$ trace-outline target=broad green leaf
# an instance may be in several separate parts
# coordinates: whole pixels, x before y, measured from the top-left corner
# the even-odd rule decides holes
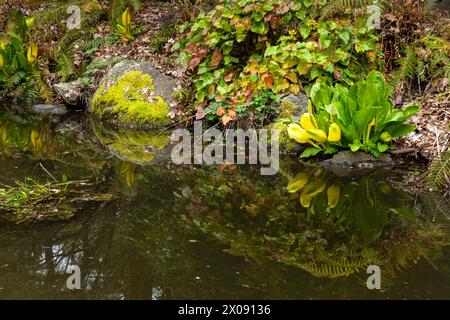
[[[310,147],[306,149],[305,149],[300,156],[300,158],[305,158],[317,155],[318,153],[322,151],[320,148]]]
[[[269,29],[268,25],[263,21],[258,21],[260,22],[253,23],[251,27],[250,28],[251,31],[261,35],[263,35],[267,33]]]

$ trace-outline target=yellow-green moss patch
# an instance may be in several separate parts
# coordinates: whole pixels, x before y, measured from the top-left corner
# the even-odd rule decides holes
[[[270,125],[268,129],[274,129],[274,130],[278,129],[279,131],[279,143],[284,149],[284,151],[289,152],[293,151],[297,146],[298,148],[298,143],[294,140],[290,138],[287,132],[287,125],[285,124],[281,121],[278,121]]]
[[[154,95],[154,86],[152,77],[148,74],[144,74],[141,70],[126,72],[111,84],[103,84],[97,91],[93,99],[91,111],[100,116],[106,116],[110,115],[116,117],[119,122],[141,124],[148,124],[158,126],[162,126],[170,124],[170,120],[168,114],[170,110],[169,106],[162,97]]]

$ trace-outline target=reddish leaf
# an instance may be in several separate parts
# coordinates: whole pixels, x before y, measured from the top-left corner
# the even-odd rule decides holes
[[[225,125],[233,119],[229,116],[227,115],[224,115],[221,119],[223,125]]]
[[[235,71],[234,73],[234,71],[231,71],[227,73],[224,78],[224,81],[227,82],[227,83],[232,81],[234,76]]]
[[[288,12],[289,10],[289,8],[285,5],[275,5],[274,8],[275,8],[275,12],[279,14],[283,14],[282,15]]]
[[[216,115],[220,117],[224,115],[226,110],[225,111],[225,107],[224,106],[220,106],[222,107],[217,108],[216,113]]]
[[[276,15],[272,15],[271,19],[270,19],[269,23],[272,29],[273,29],[277,28],[278,24],[279,26],[280,18]]]
[[[236,119],[237,115],[235,111],[234,110],[230,110],[228,111],[228,115],[232,120]]]
[[[333,73],[333,77],[334,75],[335,80],[339,80],[341,76],[341,74],[339,70],[334,70]]]
[[[253,98],[253,90],[252,88],[248,88],[245,93],[246,101],[248,103],[252,102]]]
[[[223,56],[220,50],[215,50],[212,55],[210,63],[210,67],[214,68],[218,67],[221,61]]]
[[[264,82],[267,87],[267,88],[271,88],[274,82],[274,77],[271,73],[267,73],[262,76],[262,78]]]
[[[202,59],[201,57],[194,56],[193,55],[189,61],[188,68],[189,70],[193,70],[200,64]]]
[[[269,23],[272,29],[275,29],[278,25],[280,21],[280,18],[275,14],[269,13],[265,15],[264,20],[264,21]]]
[[[245,6],[243,10],[244,15],[245,14],[251,12],[254,6],[254,4],[249,4]]]

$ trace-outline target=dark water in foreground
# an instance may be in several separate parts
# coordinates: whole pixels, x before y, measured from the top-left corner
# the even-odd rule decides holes
[[[104,127],[80,116],[71,116],[59,122],[43,119],[24,120],[14,114],[2,114],[0,118],[0,183],[11,185],[29,176],[42,181],[49,179],[42,166],[56,177],[66,176],[71,180],[85,179],[95,183],[92,192],[117,194],[114,200],[80,206],[76,216],[70,220],[20,226],[0,224],[0,299],[192,299],[308,299],[331,298],[341,299],[450,298],[450,205],[440,195],[431,193],[411,194],[398,187],[403,178],[396,170],[379,171],[353,177],[339,176],[322,168],[300,163],[295,159],[281,158],[281,170],[276,177],[262,177],[258,168],[249,166],[175,166],[167,161],[169,138],[161,134]],[[368,290],[366,286],[366,267],[372,263],[381,267],[381,290]],[[82,290],[69,291],[66,286],[68,265],[79,265],[81,272]]]

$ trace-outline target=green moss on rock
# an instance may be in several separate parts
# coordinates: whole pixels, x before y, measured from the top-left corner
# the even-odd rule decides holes
[[[100,86],[93,99],[91,111],[96,114],[103,117],[111,116],[116,117],[119,122],[139,124],[148,124],[156,126],[164,126],[171,123],[168,115],[170,107],[162,97],[154,95],[154,86],[152,76],[137,70],[133,70],[125,73],[114,81],[110,81]]]
[[[281,149],[282,153],[286,152],[290,153],[291,152],[295,152],[299,150],[299,144],[294,140],[290,138],[287,132],[287,125],[285,124],[281,121],[277,121],[270,125],[268,129],[278,129],[279,131],[279,142]]]
[[[291,117],[292,116],[296,113],[298,108],[297,107],[293,102],[287,100],[283,100],[281,104],[279,110],[280,114],[279,117],[280,119],[287,118]]]

